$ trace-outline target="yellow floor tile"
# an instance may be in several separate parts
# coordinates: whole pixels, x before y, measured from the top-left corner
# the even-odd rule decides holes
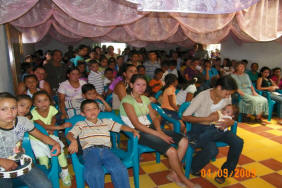
[[[276,172],[281,175],[282,175],[282,170]]]
[[[216,166],[216,167],[220,169],[223,164],[226,160],[226,157],[222,157],[224,158],[215,159],[217,160],[211,163]]]
[[[274,172],[273,170],[259,163],[252,163],[244,165],[241,166],[247,170],[250,170],[252,173],[254,170],[257,177],[260,176],[261,176],[272,173],[273,172]]]
[[[179,186],[174,183],[170,183],[168,184],[163,185],[157,187],[159,188],[179,188]]]
[[[254,178],[252,179],[251,179],[241,182],[241,184],[249,188],[273,188],[275,187],[262,179],[258,178]]]
[[[256,149],[259,151],[248,152],[243,154],[250,158],[256,161],[260,161],[268,159],[273,157],[274,153],[273,155],[268,149],[258,149],[260,150]]]
[[[140,175],[139,178],[140,185],[138,186],[141,188],[152,188],[157,187],[157,186],[150,177],[146,174],[142,175]],[[130,183],[130,187],[132,188],[136,187],[134,185],[134,182],[133,177],[130,177],[129,179]]]
[[[278,130],[269,130],[265,132],[267,132],[273,134],[277,136],[282,136],[282,131]]]
[[[209,178],[205,178],[208,180],[217,187],[219,188],[228,186],[238,183],[238,181],[234,178],[226,178],[225,182],[223,184],[219,184],[213,179],[215,178],[210,177]]]
[[[168,168],[162,163],[155,163],[155,161],[148,163],[144,165],[142,165],[142,169],[147,173],[151,173],[163,171],[168,170]]]
[[[111,175],[110,174],[106,174],[105,177],[105,183],[107,183],[111,182]]]

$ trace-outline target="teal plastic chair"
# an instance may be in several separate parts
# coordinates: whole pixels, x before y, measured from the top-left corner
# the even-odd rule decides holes
[[[139,171],[138,150],[138,138],[133,136],[133,134],[128,132],[124,132],[129,139],[128,144],[128,150],[124,151],[118,148],[118,146],[116,142],[118,133],[115,133],[111,132],[112,150],[122,161],[124,165],[128,168],[133,168],[134,183],[136,188],[139,188]],[[85,183],[83,173],[84,175],[84,168],[83,161],[81,156],[74,153],[75,154],[71,154],[71,157],[76,180],[77,188],[83,188],[85,187]],[[120,118],[115,114],[111,112],[100,112],[98,116],[99,119],[103,119],[105,118],[110,119],[118,123],[123,124],[124,124]],[[66,121],[72,123],[73,127],[78,121],[82,121],[86,118],[80,115],[77,115]],[[72,129],[68,127],[65,131],[65,135]],[[108,173],[105,168],[103,172]]]
[[[163,94],[163,90],[159,90],[155,95],[156,100],[157,99]],[[176,94],[181,90],[178,89],[176,89],[175,94]]]
[[[60,187],[59,182],[59,167],[58,160],[57,156],[52,156],[51,161],[50,160],[51,167],[50,169],[46,169],[45,166],[40,165],[36,163],[36,159],[31,146],[29,137],[28,133],[25,133],[22,145],[25,150],[26,155],[30,156],[32,159],[34,164],[38,167],[46,174],[48,178],[52,183],[53,188],[58,188]],[[47,131],[41,126],[39,124],[35,123],[34,122],[35,127],[42,133],[46,135],[48,135]],[[23,184],[23,183],[19,181],[15,181],[15,187],[21,188],[28,187],[24,185]]]
[[[190,173],[191,169],[192,159],[194,151],[194,150],[189,144],[187,151],[186,150],[185,161],[185,175],[188,179],[190,177]],[[179,113],[179,117],[182,117],[184,111],[189,107],[190,103],[191,102],[185,102],[180,106]],[[235,135],[237,132],[237,122],[235,120],[233,127],[232,125],[231,130]],[[218,147],[222,147],[229,146],[226,143],[222,142],[216,142],[216,146]],[[185,122],[186,124],[187,134],[191,129],[191,123],[187,122]],[[215,159],[214,160],[215,162]]]

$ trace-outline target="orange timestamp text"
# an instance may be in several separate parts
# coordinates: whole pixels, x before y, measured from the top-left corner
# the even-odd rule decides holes
[[[250,178],[250,177],[252,178],[256,177],[256,170],[254,169],[249,169],[237,168],[229,174],[227,169],[220,169],[216,171],[211,171],[211,169],[206,169],[208,170],[202,169],[201,172],[201,177],[209,177],[213,178],[218,177],[222,177],[226,178],[230,177],[241,178],[245,177]]]

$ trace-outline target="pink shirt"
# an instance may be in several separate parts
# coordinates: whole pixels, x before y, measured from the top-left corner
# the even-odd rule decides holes
[[[70,80],[65,80],[67,81],[62,82],[59,87],[58,92],[65,95],[65,100],[79,99],[83,98],[82,95],[81,87],[85,84],[87,83],[83,80],[79,80],[79,82],[80,86],[77,88],[72,87],[69,81]]]
[[[277,76],[274,75],[270,78],[275,82],[277,82]],[[282,79],[280,79],[280,81],[278,85],[279,89],[282,89]]]

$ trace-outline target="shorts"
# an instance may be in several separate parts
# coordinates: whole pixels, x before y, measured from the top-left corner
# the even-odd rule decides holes
[[[149,133],[140,132],[140,137],[138,142],[139,144],[147,146],[153,149],[162,154],[166,154],[167,150],[173,145],[169,144],[160,138],[154,135],[148,134]],[[174,144],[177,145],[184,136],[182,134],[167,130],[162,130],[165,134],[169,136],[174,140]]]

